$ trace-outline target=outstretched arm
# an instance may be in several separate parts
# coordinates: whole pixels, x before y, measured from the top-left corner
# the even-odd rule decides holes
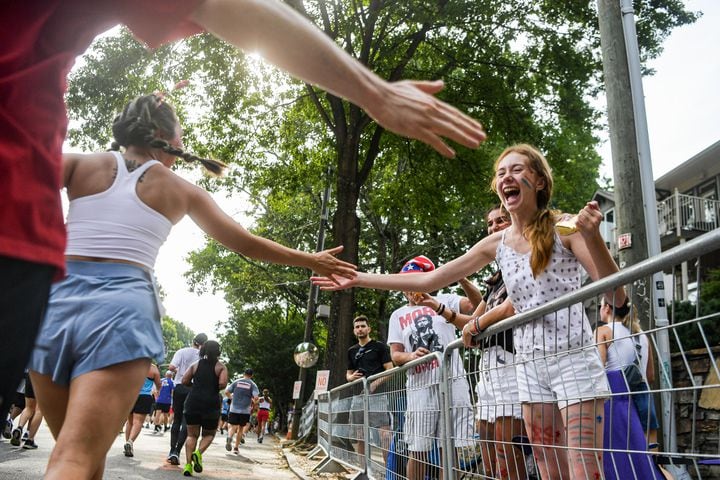
[[[206,191],[183,180],[182,184],[188,197],[188,214],[192,219],[202,230],[228,248],[234,251],[255,259],[281,264],[304,267],[333,279],[337,276],[353,277],[355,273],[355,266],[334,256],[342,251],[342,246],[315,253],[304,252],[281,245],[273,241],[253,234],[244,228],[223,211]]]
[[[246,51],[259,51],[264,58],[303,81],[317,85],[360,106],[383,127],[398,134],[423,141],[445,156],[452,157],[456,153],[441,140],[445,137],[468,147],[475,148],[486,138],[481,124],[433,96],[443,88],[443,82],[424,82],[404,81],[392,83],[384,81],[346,53],[311,23],[291,8],[276,0],[207,0],[193,13],[193,20],[211,33]]]
[[[353,278],[342,278],[312,277],[311,280],[323,290],[338,290],[356,287],[374,288],[388,290],[422,292],[436,291],[459,280],[479,270],[488,264],[494,259],[498,241],[501,237],[501,231],[482,239],[466,253],[430,272],[406,274],[375,274],[360,272]]]

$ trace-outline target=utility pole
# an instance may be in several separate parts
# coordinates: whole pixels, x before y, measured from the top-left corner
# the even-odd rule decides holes
[[[331,167],[326,170],[326,185],[322,200],[321,212],[316,249],[317,252],[324,250],[325,238],[325,232],[329,219],[328,205],[330,193],[330,183]],[[303,404],[306,393],[307,368],[300,367],[298,379],[301,383],[299,398],[295,400],[291,434],[291,439],[297,439]],[[319,287],[311,283],[306,312],[304,342],[312,342],[313,336],[313,325],[316,312],[316,307],[319,294]]]
[[[618,232],[636,234],[632,230],[632,224],[637,231],[643,225],[645,230],[640,230],[637,244],[633,237],[631,249],[620,251],[620,268],[634,264],[649,257],[659,255],[661,250],[657,224],[657,211],[643,90],[639,53],[632,0],[598,0],[598,12],[608,108],[608,116],[613,164]],[[663,329],[656,332],[655,337],[659,354],[660,370],[659,380],[662,393],[663,442],[666,452],[677,452],[675,420],[672,395],[667,391],[672,385],[668,331]],[[654,327],[664,327],[669,324],[665,300],[664,284],[662,272],[656,272],[648,282],[633,289],[633,302],[637,307],[644,328],[649,328],[650,312],[654,317]],[[689,478],[683,467],[669,466],[676,479]],[[632,196],[633,190],[638,191],[642,192],[642,202]]]
[[[617,235],[629,234],[632,246],[618,250],[620,268],[636,264],[648,257],[647,239],[645,229],[645,214],[656,215],[655,211],[644,211],[642,199],[637,196],[642,188],[634,112],[627,53],[624,37],[620,4],[620,0],[597,0],[605,84],[607,99],[607,111],[610,143],[612,156]],[[631,294],[633,303],[638,309],[638,314],[643,329],[649,329],[650,301],[646,285],[636,285]]]

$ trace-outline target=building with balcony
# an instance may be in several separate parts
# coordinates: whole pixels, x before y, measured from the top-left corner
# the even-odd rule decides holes
[[[658,232],[661,242],[661,249],[664,251],[683,243],[707,232],[720,227],[720,140],[655,180],[658,222]],[[686,262],[676,271],[666,272],[666,290],[674,284],[675,300],[695,300],[698,285],[707,270],[720,268],[720,255],[715,252],[703,256],[692,262]],[[616,208],[612,192],[598,190],[593,197],[598,203],[605,216],[601,229],[603,237],[614,256],[617,256],[617,233],[615,225],[615,216]]]

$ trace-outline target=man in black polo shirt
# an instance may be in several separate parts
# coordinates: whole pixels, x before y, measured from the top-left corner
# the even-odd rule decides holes
[[[366,316],[360,315],[353,320],[354,334],[359,342],[348,349],[348,365],[345,379],[350,382],[363,377],[368,377],[392,368],[393,366],[388,345],[370,338],[371,329]],[[368,384],[371,395],[369,401],[369,426],[380,430],[383,457],[385,457],[389,447],[390,417],[388,410],[388,398],[384,395],[380,395],[377,390],[382,381],[376,381]],[[351,423],[358,425],[363,425],[364,417],[362,394],[353,398],[351,409]],[[358,454],[364,454],[364,442],[359,440],[357,450]]]

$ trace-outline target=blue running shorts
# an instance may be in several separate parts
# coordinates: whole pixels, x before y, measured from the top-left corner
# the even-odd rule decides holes
[[[72,379],[80,375],[116,364],[142,358],[149,358],[161,362],[164,358],[164,346],[161,328],[159,303],[151,273],[141,267],[119,263],[67,261],[67,278],[52,286],[45,322],[37,339],[30,364],[30,369],[51,377],[54,382],[61,385],[68,385]]]

